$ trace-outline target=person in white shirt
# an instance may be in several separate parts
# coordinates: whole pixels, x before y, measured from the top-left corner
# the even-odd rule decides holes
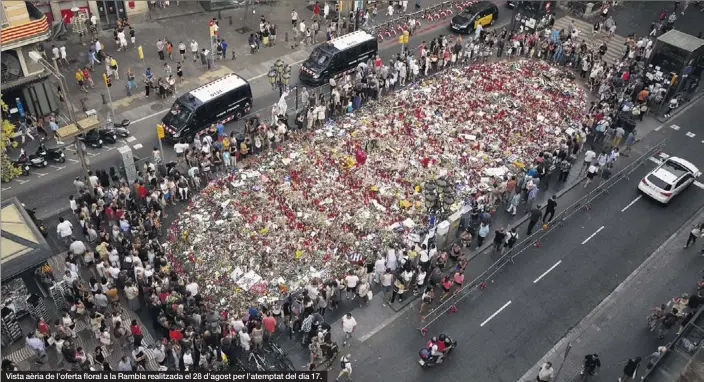
[[[117,267],[109,266],[107,270],[111,278],[112,276],[112,279],[117,280],[119,277],[120,269]]]
[[[394,247],[392,247],[388,250],[386,258],[386,267],[392,271],[393,272],[395,271],[398,265],[397,260],[396,251]]]
[[[183,355],[183,362],[186,370],[190,370],[193,366],[194,361],[190,349],[186,349],[185,353]]]
[[[587,170],[594,160],[596,156],[596,154],[593,147],[585,153],[582,167],[580,170],[579,174],[580,174],[586,170]]]
[[[72,223],[66,220],[62,217],[59,218],[59,223],[57,226],[57,235],[63,240],[66,245],[69,245],[72,234],[72,227],[73,227]]]
[[[355,330],[357,323],[355,319],[351,313],[347,313],[341,320],[341,324],[344,334],[343,346],[347,346],[347,342],[351,337]]]
[[[60,58],[60,52],[58,47],[54,46],[52,46],[52,59],[56,61],[58,61]]]
[[[245,352],[250,352],[249,351],[251,347],[251,338],[245,329],[238,332],[240,333],[239,334],[240,346],[242,347]]]
[[[74,254],[77,258],[82,258],[82,256],[86,253],[87,249],[84,243],[81,241],[73,237],[71,237],[71,241],[72,241],[69,247],[69,251]]]
[[[193,39],[190,43],[191,52],[193,57],[193,62],[195,62],[198,60],[199,56],[199,48],[198,43],[194,40]]]
[[[386,268],[386,260],[381,256],[379,256],[374,265],[374,282],[379,284],[381,275],[385,272]]]
[[[355,274],[351,272],[345,278],[346,290],[347,294],[346,295],[347,299],[354,299],[356,295],[356,288],[359,281],[359,277]],[[351,295],[353,297],[350,297],[350,293]]]
[[[198,296],[197,295],[199,290],[198,288],[198,284],[194,281],[192,281],[192,282],[186,285],[185,288],[187,292],[189,292],[192,297]]]
[[[545,362],[540,368],[536,379],[537,379],[538,382],[548,382],[553,377],[554,371],[550,362]]]

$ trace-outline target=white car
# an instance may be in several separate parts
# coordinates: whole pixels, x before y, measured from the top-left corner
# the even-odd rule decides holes
[[[638,189],[647,195],[661,203],[665,204],[669,203],[674,196],[680,193],[695,181],[701,174],[697,167],[690,162],[684,159],[676,157],[668,157],[653,170],[646,175],[638,185]]]

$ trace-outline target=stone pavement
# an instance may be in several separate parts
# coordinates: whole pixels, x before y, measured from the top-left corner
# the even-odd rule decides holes
[[[682,249],[694,224],[704,220],[704,208],[702,208],[667,240],[622,283],[543,357],[534,368],[530,369],[519,381],[534,381],[539,365],[548,361],[552,362],[556,371],[561,368],[560,373],[554,381],[559,382],[578,380],[583,358],[586,354],[598,353],[602,363],[601,370],[595,380],[607,380],[616,381],[622,371],[624,364],[629,358],[638,356],[642,358],[656,351],[657,347],[666,345],[675,335],[677,329],[672,329],[666,339],[658,340],[654,334],[648,331],[646,321],[650,308],[665,303],[669,306],[673,297],[677,297],[686,292],[691,294],[696,288],[702,260],[694,248]],[[645,369],[644,361],[637,375],[642,376]]]

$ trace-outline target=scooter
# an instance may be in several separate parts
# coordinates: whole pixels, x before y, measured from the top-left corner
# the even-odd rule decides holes
[[[115,144],[117,141],[117,134],[111,129],[104,129],[102,128],[97,130],[99,136],[105,143],[110,144]]]
[[[24,149],[21,149],[20,158],[25,158],[26,160],[26,164],[27,164],[32,167],[38,168],[42,168],[47,167],[48,163],[42,156],[36,155],[37,154],[27,156],[27,155]]]
[[[47,149],[44,143],[41,143],[37,149],[36,154],[41,157],[48,161],[48,160],[52,160],[53,162],[64,163],[66,160],[65,154],[60,148],[55,148]]]
[[[103,148],[103,141],[100,136],[98,132],[94,130],[92,130],[87,133],[78,136],[78,139],[87,146],[94,148]]]
[[[437,364],[437,357],[431,355],[430,346],[422,349],[419,352],[420,359],[419,362],[422,368],[429,368]],[[445,335],[441,335],[441,338],[444,337],[444,339],[440,339],[445,343],[445,348],[444,353],[446,359],[457,345],[457,341],[456,341]]]
[[[130,125],[131,121],[128,119],[123,119],[122,121],[113,123],[112,127],[109,127],[108,130],[110,130],[114,132],[118,137],[123,138],[130,136],[130,131],[126,128]]]
[[[13,164],[17,167],[21,169],[21,175],[25,176],[29,175],[30,166],[28,162],[28,160],[25,153],[21,152],[20,156],[15,161],[14,159]]]

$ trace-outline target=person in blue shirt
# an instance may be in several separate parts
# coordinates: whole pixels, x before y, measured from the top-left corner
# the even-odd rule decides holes
[[[223,59],[226,59],[227,55],[227,49],[228,45],[224,39],[222,39],[221,42],[221,46],[223,55]]]
[[[225,135],[224,130],[225,127],[224,126],[222,123],[218,123],[216,126],[217,136],[218,136],[218,140],[221,140],[224,135]]]

